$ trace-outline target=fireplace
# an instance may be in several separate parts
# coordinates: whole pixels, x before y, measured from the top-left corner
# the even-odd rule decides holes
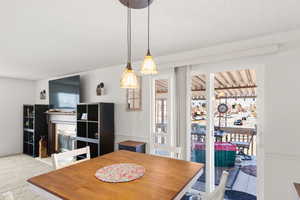
[[[76,115],[75,113],[53,112],[48,112],[48,155],[51,156],[51,154],[75,149],[76,131]]]
[[[76,125],[72,124],[64,124],[56,123],[55,138],[56,138],[55,145],[55,151],[58,152],[63,152],[76,149],[75,148],[76,132]]]

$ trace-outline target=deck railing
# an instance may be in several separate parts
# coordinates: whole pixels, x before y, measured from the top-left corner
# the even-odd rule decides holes
[[[215,133],[215,142],[231,142],[237,144],[239,151],[242,151],[246,154],[250,156],[255,156],[256,154],[256,129],[246,128],[224,127],[218,128],[220,127],[215,127],[215,132],[219,131],[223,132],[221,134]],[[201,128],[197,130],[193,129],[193,127],[192,126],[191,140],[192,138],[192,147],[194,146],[193,144],[198,143],[204,143],[205,141],[205,129]]]

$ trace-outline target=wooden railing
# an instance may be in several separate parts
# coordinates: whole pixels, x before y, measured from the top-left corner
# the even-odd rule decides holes
[[[256,155],[256,129],[246,128],[225,127],[215,127],[215,131],[221,130],[219,131],[224,131],[224,133],[222,134],[215,134],[215,142],[227,142],[240,143],[239,147],[244,151],[244,153],[251,156]],[[191,137],[192,141],[192,144],[199,143],[204,143],[205,141],[205,133],[202,131],[197,133],[192,131]]]
[[[167,134],[165,133],[154,133],[154,144],[158,144],[162,145],[167,144]]]

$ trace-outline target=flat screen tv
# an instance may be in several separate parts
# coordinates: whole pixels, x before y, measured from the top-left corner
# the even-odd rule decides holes
[[[80,101],[80,76],[71,76],[73,77],[68,77],[60,79],[54,80],[50,80],[49,83],[49,103],[51,108],[54,109],[61,109],[72,110],[76,109],[76,105],[81,102]]]

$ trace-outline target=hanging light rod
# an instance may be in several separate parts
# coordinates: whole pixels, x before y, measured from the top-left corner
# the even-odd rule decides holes
[[[131,8],[129,7],[127,7],[127,42],[128,54],[127,65],[125,69],[122,74],[120,84],[121,88],[125,88],[129,89],[130,88],[135,89],[133,88],[138,88],[137,76],[132,68],[131,63],[131,23]],[[129,1],[128,3],[130,3]]]
[[[148,7],[148,4],[149,6],[153,1],[154,0],[149,0],[149,5],[148,2],[148,0],[119,0],[124,6],[128,7],[128,4],[130,8],[135,9],[142,9]]]

